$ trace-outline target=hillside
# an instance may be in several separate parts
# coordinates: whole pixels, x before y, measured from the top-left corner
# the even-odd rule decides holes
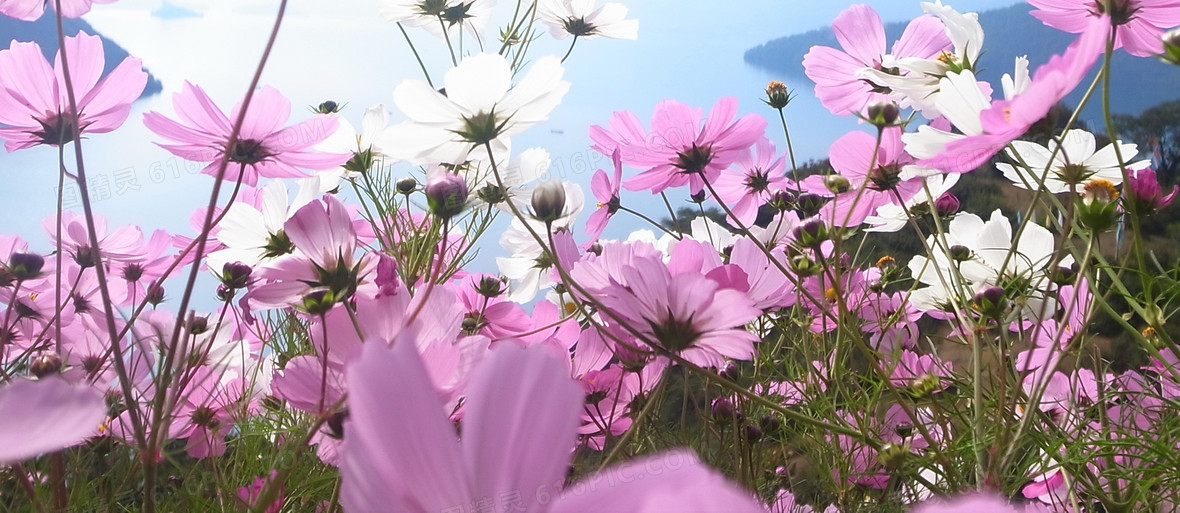
[[[1074,36],[1046,26],[1029,14],[1032,7],[1024,3],[1005,8],[980,12],[980,20],[986,35],[979,76],[998,88],[1000,75],[1011,70],[1016,56],[1027,55],[1032,69],[1048,60],[1051,55],[1062,52],[1072,40]],[[1147,108],[1161,102],[1180,98],[1180,89],[1175,86],[1180,77],[1180,68],[1167,65],[1155,59],[1134,58],[1119,50],[1114,59],[1113,89],[1122,93],[1112,99],[1112,110],[1117,113],[1137,115]],[[791,78],[807,81],[802,64],[803,57],[813,45],[840,47],[829,27],[800,34],[779,38],[747,50],[743,58],[748,64]],[[906,22],[886,23],[887,39],[892,42],[902,35]],[[1085,88],[1080,86],[1065,102],[1074,106],[1080,99]],[[1096,114],[1095,110],[1087,108],[1083,117],[1092,119]]]

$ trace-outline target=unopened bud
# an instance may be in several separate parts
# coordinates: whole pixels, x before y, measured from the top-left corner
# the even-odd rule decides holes
[[[909,447],[905,445],[899,445],[890,443],[886,443],[881,448],[878,454],[878,458],[882,465],[889,468],[897,468],[909,457],[910,453]]]
[[[711,411],[714,419],[721,423],[726,423],[732,421],[736,415],[737,411],[736,407],[730,399],[722,397],[719,397],[712,402]]]
[[[955,261],[966,261],[972,259],[972,252],[970,248],[962,245],[952,245],[949,249],[951,259]]]
[[[832,174],[824,177],[824,186],[830,191],[835,194],[839,194],[847,192],[851,189],[851,182],[845,177],[838,174]]]
[[[37,254],[29,253],[13,253],[10,258],[8,265],[8,271],[18,280],[26,280],[35,278],[39,276],[44,265],[45,261],[43,257]]]
[[[57,353],[46,351],[48,352],[42,352],[33,357],[29,365],[29,371],[38,378],[43,378],[50,375],[59,374],[62,368],[62,359]]]
[[[826,225],[822,220],[816,219],[811,219],[793,228],[792,234],[795,240],[801,247],[818,248],[823,242],[828,240],[829,236],[828,230]]]
[[[807,218],[816,215],[825,203],[825,199],[820,195],[812,193],[803,193],[798,196],[796,203],[801,218]]]
[[[443,219],[449,219],[461,213],[465,208],[469,193],[468,186],[463,178],[450,172],[443,174],[436,180],[426,185],[425,189],[428,205],[432,214]]]
[[[792,94],[786,86],[781,81],[771,81],[768,85],[765,91],[767,97],[765,103],[775,109],[781,110],[787,106],[793,98]]]
[[[790,259],[788,263],[790,270],[800,277],[806,277],[818,275],[822,271],[822,267],[816,262],[810,258],[804,255],[796,255]]]
[[[412,177],[405,177],[397,181],[395,187],[399,194],[408,195],[412,193],[417,189],[418,183],[416,179]]]
[[[763,436],[763,430],[757,425],[753,424],[749,424],[744,427],[745,437],[752,443],[758,442]]]
[[[561,182],[556,180],[550,180],[533,189],[531,201],[534,218],[540,221],[550,223],[561,218],[564,214],[566,199],[565,189]]]
[[[1008,301],[1002,288],[995,286],[985,287],[972,298],[971,305],[976,311],[985,316],[997,319],[1003,316],[1008,309]]]
[[[1093,232],[1101,232],[1113,228],[1118,221],[1121,214],[1118,209],[1118,201],[1119,193],[1111,181],[1103,179],[1093,179],[1086,182],[1080,196],[1077,201],[1077,216],[1081,224]]]
[[[506,291],[506,278],[487,275],[481,278],[475,288],[476,292],[485,297],[490,298],[498,297]]]
[[[228,262],[223,265],[222,272],[219,278],[222,284],[231,289],[238,289],[245,288],[249,283],[249,279],[252,273],[252,269],[250,266],[240,262]]]
[[[961,206],[959,199],[954,195],[948,192],[941,195],[935,202],[935,210],[938,215],[944,217],[948,217],[958,212]]]
[[[341,111],[341,107],[336,101],[328,100],[321,103],[313,110],[320,114],[328,114],[337,113]]]
[[[154,306],[157,306],[165,300],[165,289],[160,285],[153,283],[147,289],[145,299]]]
[[[879,100],[871,103],[867,106],[866,111],[867,121],[875,126],[879,128],[883,128],[895,125],[900,117],[900,111],[898,106],[895,102],[886,100]]]
[[[1164,49],[1164,53],[1160,56],[1164,61],[1176,65],[1180,65],[1180,27],[1167,32],[1162,36]]]

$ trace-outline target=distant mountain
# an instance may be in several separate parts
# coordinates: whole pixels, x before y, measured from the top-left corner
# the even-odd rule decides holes
[[[56,21],[51,11],[47,11],[40,19],[32,22],[19,21],[5,16],[0,16],[0,49],[7,49],[11,40],[36,42],[41,48],[51,62],[58,50]],[[103,40],[105,59],[104,74],[112,70],[130,54],[116,43],[99,34],[84,19],[65,19],[63,23],[64,31],[67,36],[72,36],[82,31],[88,34],[97,35]],[[162,84],[149,72],[148,82],[141,97],[148,97],[159,93],[162,89]]]
[[[1029,14],[1032,8],[1027,4],[1018,4],[1011,7],[980,12],[980,20],[985,32],[984,52],[980,60],[980,78],[989,81],[999,92],[999,80],[1003,73],[1011,73],[1015,57],[1027,54],[1031,70],[1048,61],[1051,55],[1063,52],[1075,36],[1046,26]],[[1180,69],[1150,58],[1136,58],[1118,50],[1113,60],[1112,89],[1118,92],[1110,102],[1115,113],[1138,115],[1145,109],[1165,101],[1180,99]],[[840,47],[830,27],[773,40],[748,50],[743,57],[747,63],[789,78],[810,82],[804,74],[802,59],[813,45]],[[892,43],[902,34],[907,22],[886,23],[887,39]],[[1070,105],[1076,105],[1084,93],[1084,84],[1065,100]],[[1083,118],[1094,119],[1099,112],[1094,103],[1084,111]]]

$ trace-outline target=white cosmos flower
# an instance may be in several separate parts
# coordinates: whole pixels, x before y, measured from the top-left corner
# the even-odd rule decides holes
[[[540,0],[538,4],[538,12],[542,21],[549,26],[551,35],[557,39],[563,39],[569,35],[587,38],[598,36],[619,39],[636,40],[639,25],[638,20],[626,19],[629,9],[620,3],[609,2],[595,10],[595,0]]]
[[[903,108],[914,108],[931,120],[943,114],[938,98],[941,94],[940,79],[955,71],[968,71],[974,69],[980,54],[984,39],[984,32],[979,22],[977,13],[960,13],[950,6],[943,5],[941,0],[932,3],[926,2],[921,4],[924,11],[937,17],[942,21],[953,48],[952,53],[945,53],[932,59],[926,59],[914,57],[896,58],[889,55],[885,56],[880,69],[864,68],[857,73],[859,77],[890,88],[890,97]],[[882,71],[892,68],[908,72],[899,74]]]
[[[1122,173],[1114,145],[1110,144],[1096,151],[1096,141],[1092,134],[1083,130],[1073,129],[1065,133],[1059,144],[1057,140],[1050,140],[1047,147],[1028,141],[1013,141],[1005,153],[1018,165],[997,162],[996,167],[1018,187],[1035,190],[1043,180],[1043,188],[1052,194],[1070,191],[1069,181],[1079,185],[1089,179],[1105,179],[1116,185],[1122,182]],[[1124,159],[1130,159],[1137,154],[1137,145],[1119,141],[1119,151]],[[1151,165],[1148,160],[1126,165],[1129,170],[1139,170]]]
[[[215,237],[227,247],[208,254],[208,267],[219,274],[226,263],[240,262],[253,267],[268,262],[286,253],[281,252],[292,244],[283,231],[284,224],[297,210],[320,195],[319,181],[313,176],[299,190],[294,200],[290,200],[286,186],[282,180],[273,180],[261,188],[257,206],[242,200],[235,201],[219,224],[219,229]]]
[[[394,90],[395,103],[409,120],[388,128],[376,140],[387,154],[417,164],[440,163],[461,164],[468,161],[473,148],[489,143],[495,153],[506,152],[508,137],[548,118],[568,90],[570,84],[562,80],[563,69],[557,57],[547,56],[539,59],[516,85],[512,84],[512,68],[502,55],[495,54],[478,54],[467,58],[446,73],[444,93],[437,92],[424,81],[408,80]],[[474,160],[487,159],[486,151],[480,150],[473,156]]]
[[[475,37],[480,38],[489,21],[495,0],[380,0],[379,7],[381,14],[389,21],[422,28],[435,35],[441,37],[446,33],[448,37],[457,36],[460,28],[467,28]]]
[[[501,235],[500,246],[512,253],[512,257],[497,257],[497,263],[500,273],[512,281],[507,298],[513,302],[524,303],[531,301],[541,289],[548,288],[554,284],[549,275],[552,267],[549,257],[542,258],[544,251],[519,218],[513,218],[509,228]],[[562,185],[566,195],[566,202],[563,216],[551,223],[554,231],[561,229],[569,230],[584,206],[584,193],[578,184],[563,181]],[[532,230],[543,237],[547,234],[545,223],[529,219],[528,223]]]
[[[865,232],[895,232],[901,230],[909,222],[905,209],[912,209],[923,204],[931,204],[944,193],[948,192],[957,182],[961,175],[957,174],[937,174],[921,178],[927,183],[925,189],[906,201],[905,208],[894,203],[889,203],[878,208],[875,215],[870,216],[865,219],[865,224],[871,225]],[[925,191],[929,190],[929,197]]]
[[[913,257],[908,266],[916,280],[929,286],[914,291],[909,299],[915,307],[923,311],[939,309],[951,302],[960,302],[991,286],[1000,286],[1011,297],[1017,297],[1022,318],[1029,319],[1044,318],[1056,314],[1057,302],[1053,299],[1055,289],[1048,277],[1048,267],[1052,262],[1054,247],[1054,236],[1045,228],[1029,222],[1019,238],[1013,242],[1013,231],[1009,220],[996,209],[987,222],[972,213],[960,213],[949,223],[942,247],[964,246],[971,254],[966,261],[953,262],[943,251],[935,251],[933,261],[921,255]],[[1067,267],[1073,263],[1072,257],[1066,257],[1056,265]],[[928,245],[937,248],[933,234],[928,239]]]
[[[383,152],[375,140],[388,124],[389,116],[384,104],[378,104],[365,110],[361,122],[362,129],[359,133],[345,117],[339,117],[339,126],[336,132],[314,147],[318,151],[332,153],[350,153],[354,155],[354,159],[362,157],[368,152],[368,159],[376,165],[393,163],[391,158]],[[345,166],[355,161],[351,161],[337,168],[316,173],[321,179],[321,186],[329,190],[337,188],[343,180],[360,177],[358,170],[348,170]]]

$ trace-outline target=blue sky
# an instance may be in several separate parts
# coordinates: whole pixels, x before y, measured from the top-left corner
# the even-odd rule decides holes
[[[564,177],[587,185],[592,171],[606,162],[588,150],[587,126],[606,122],[613,110],[632,110],[645,120],[657,102],[668,97],[707,108],[723,95],[738,96],[743,111],[772,115],[759,101],[769,75],[745,66],[740,56],[748,48],[774,38],[824,27],[848,4],[821,0],[735,0],[727,2],[672,0],[635,0],[627,3],[640,23],[639,41],[592,40],[580,42],[567,66],[566,77],[574,86],[549,123],[514,139],[515,147],[546,146]],[[138,102],[125,127],[118,132],[85,140],[88,169],[103,188],[97,210],[117,223],[138,223],[147,231],[158,227],[182,231],[194,209],[205,202],[210,179],[188,172],[200,167],[186,164],[151,143],[156,139],[141,124],[142,113],[153,109],[172,115],[171,96],[186,79],[204,87],[219,104],[228,109],[243,94],[262,49],[278,3],[273,0],[176,0],[166,5],[160,0],[124,0],[111,4],[100,4],[85,18],[106,36],[124,46],[164,83],[164,94]],[[273,55],[261,82],[278,88],[292,100],[295,120],[308,115],[303,108],[329,98],[348,105],[345,115],[357,122],[364,107],[382,102],[391,107],[391,90],[403,80],[422,77],[396,27],[379,17],[374,0],[292,1]],[[32,234],[53,210],[56,154],[46,147],[0,157],[9,185],[0,194],[0,215],[7,233]],[[809,84],[796,84],[802,95],[791,113],[797,154],[820,158],[843,129],[809,97]],[[410,32],[437,78],[450,63],[439,50],[441,41],[421,31]],[[917,0],[868,1],[887,21],[907,19],[921,13]],[[1018,2],[1000,0],[948,1],[960,10],[994,9]],[[564,43],[539,44],[537,52],[564,53]]]

